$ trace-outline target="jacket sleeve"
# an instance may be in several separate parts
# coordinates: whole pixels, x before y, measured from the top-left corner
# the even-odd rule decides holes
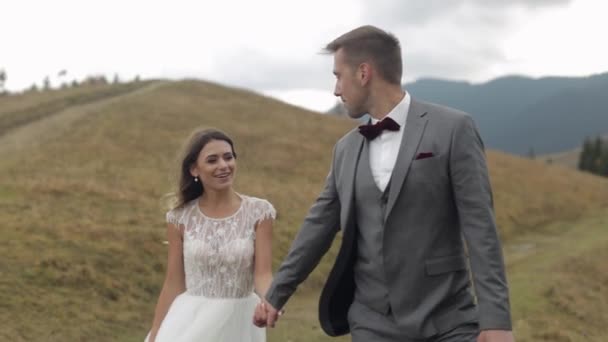
[[[335,168],[336,162],[336,148],[334,148],[333,161],[323,189],[309,211],[294,240],[286,257],[280,266],[266,295],[266,300],[274,307],[278,309],[282,308],[290,297],[295,291],[298,285],[304,281],[313,270],[330,247],[339,228],[340,212],[340,204],[336,186]]]
[[[491,189],[484,150],[483,143],[472,119],[468,116],[461,116],[457,122],[452,137],[452,143],[450,155],[450,175],[461,228],[468,248],[474,285],[480,314],[480,330],[511,330],[511,321],[509,305],[509,297],[502,252],[496,226]]]

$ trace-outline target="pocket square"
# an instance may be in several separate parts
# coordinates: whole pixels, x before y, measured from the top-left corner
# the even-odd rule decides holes
[[[431,152],[421,152],[416,156],[415,160],[418,160],[432,157],[435,155]]]

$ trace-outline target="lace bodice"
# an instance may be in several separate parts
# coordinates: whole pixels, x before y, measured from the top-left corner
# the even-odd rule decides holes
[[[276,212],[274,208],[268,201],[258,198],[240,195],[242,200],[239,209],[229,217],[218,219],[208,217],[202,213],[198,205],[198,199],[193,200],[181,208],[172,210],[167,213],[167,222],[172,223],[179,229],[183,237],[183,257],[185,273],[186,293],[193,295],[200,295],[212,298],[234,298],[245,297],[253,291],[254,285],[253,273],[255,226],[257,222],[263,219],[276,217]]]

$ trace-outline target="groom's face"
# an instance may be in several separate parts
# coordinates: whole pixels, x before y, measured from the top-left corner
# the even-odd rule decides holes
[[[341,99],[350,117],[355,118],[360,118],[368,111],[365,109],[366,95],[366,89],[363,87],[359,78],[357,67],[353,66],[347,58],[343,49],[338,49],[334,55],[334,68],[333,72],[336,78],[336,82],[334,91],[334,95]]]

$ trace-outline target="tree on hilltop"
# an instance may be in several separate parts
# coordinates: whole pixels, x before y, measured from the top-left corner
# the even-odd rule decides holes
[[[50,80],[48,76],[46,76],[43,81],[43,88],[46,92],[46,90],[50,90],[51,89],[51,85]]]
[[[0,69],[0,93],[4,92],[4,85],[6,81],[7,77],[6,72],[4,69]]]
[[[579,156],[579,158],[578,169],[582,171],[590,171],[592,167],[593,160],[592,151],[592,144],[590,139],[589,138],[585,138],[583,145],[582,150]]]
[[[608,142],[605,141],[599,136],[593,140],[586,138],[583,144],[582,150],[579,157],[578,168],[582,171],[586,171],[594,174],[608,177]]]

